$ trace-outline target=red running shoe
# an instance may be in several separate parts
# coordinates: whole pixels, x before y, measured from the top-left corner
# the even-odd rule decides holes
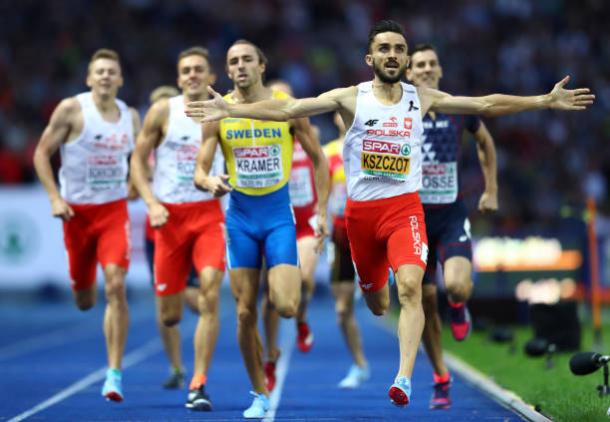
[[[276,367],[276,363],[271,361],[269,361],[265,363],[264,368],[265,375],[266,387],[269,393],[271,393],[275,386],[276,382],[276,377],[275,373]]]
[[[297,344],[298,348],[301,352],[306,353],[310,351],[313,345],[314,336],[306,322],[299,322],[297,326],[298,333],[297,338]]]
[[[453,336],[456,341],[463,341],[469,336],[472,328],[471,317],[469,312],[464,303],[455,304],[450,302],[449,305],[449,310],[450,328]]]
[[[403,407],[409,404],[409,397],[411,393],[411,384],[409,379],[405,376],[401,376],[396,379],[394,384],[389,388],[388,394],[392,403],[397,406]]]

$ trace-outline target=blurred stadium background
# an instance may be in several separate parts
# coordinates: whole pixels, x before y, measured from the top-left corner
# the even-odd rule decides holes
[[[215,87],[223,93],[231,86],[223,71],[225,50],[236,38],[247,38],[260,45],[269,58],[267,79],[281,78],[291,83],[297,96],[311,96],[337,86],[355,84],[372,76],[363,60],[368,30],[373,21],[390,16],[405,25],[410,45],[429,41],[438,48],[445,75],[440,87],[450,93],[475,95],[501,91],[525,95],[547,92],[564,74],[572,75],[571,86],[589,86],[597,95],[596,104],[584,113],[535,112],[485,121],[497,143],[501,211],[493,216],[479,216],[475,206],[483,186],[473,141],[463,143],[462,176],[476,239],[507,238],[520,240],[536,235],[551,242],[551,253],[539,243],[497,240],[475,254],[479,271],[476,297],[513,297],[515,283],[524,278],[571,277],[579,282],[588,281],[585,199],[593,198],[597,205],[596,233],[602,285],[610,285],[607,262],[610,258],[610,197],[610,149],[605,144],[610,135],[610,45],[610,6],[605,0],[469,0],[449,2],[434,1],[208,0],[162,1],[158,0],[58,1],[0,1],[0,224],[0,290],[41,286],[67,286],[65,262],[59,222],[52,219],[47,199],[35,177],[32,162],[34,146],[59,100],[85,90],[84,79],[90,54],[101,46],[115,49],[121,54],[125,83],[118,96],[145,114],[150,91],[159,85],[174,83],[177,52],[194,44],[208,47],[219,79]],[[131,286],[148,284],[141,247],[143,206],[133,203],[134,262],[129,276]],[[323,144],[337,136],[329,116],[314,120],[320,127]],[[566,250],[576,250],[581,256],[569,266],[560,254]],[[542,267],[530,274],[533,265],[545,261]]]

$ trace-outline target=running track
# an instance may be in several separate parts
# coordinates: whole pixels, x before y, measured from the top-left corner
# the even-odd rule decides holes
[[[126,400],[119,404],[105,402],[99,394],[106,362],[101,328],[103,308],[100,303],[91,311],[83,314],[67,303],[8,303],[4,299],[0,305],[1,336],[0,344],[0,420],[65,421],[185,421],[206,420],[219,421],[242,420],[241,413],[250,403],[249,384],[236,343],[234,305],[227,289],[223,289],[221,309],[221,333],[207,382],[215,411],[208,413],[193,412],[184,408],[186,391],[166,391],[159,386],[167,374],[168,365],[156,331],[152,295],[142,293],[130,299],[131,322],[126,354],[123,384]],[[521,421],[519,417],[494,402],[458,378],[453,387],[454,406],[448,411],[431,411],[427,408],[431,387],[431,369],[423,355],[418,356],[415,369],[412,402],[406,409],[396,408],[389,403],[387,390],[394,376],[398,360],[398,348],[396,338],[383,321],[373,316],[360,303],[357,313],[372,371],[372,378],[357,391],[341,391],[335,385],[347,372],[350,361],[336,324],[331,297],[322,295],[314,298],[310,310],[310,321],[316,337],[315,346],[309,354],[301,354],[294,346],[294,322],[284,320],[279,339],[284,353],[278,367],[278,384],[272,398],[272,409],[266,420],[291,421],[318,420],[327,421],[352,420],[369,421],[409,419],[415,421]],[[182,324],[184,362],[192,370],[192,334],[196,318],[185,310],[185,318]]]

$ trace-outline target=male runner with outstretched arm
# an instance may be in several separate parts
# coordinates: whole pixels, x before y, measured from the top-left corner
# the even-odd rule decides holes
[[[400,81],[408,63],[408,50],[402,27],[394,21],[384,20],[375,24],[370,33],[366,63],[374,69],[374,80],[354,86],[331,90],[315,98],[267,100],[252,104],[229,103],[210,88],[213,100],[190,103],[186,113],[207,122],[223,119],[249,118],[280,121],[338,110],[348,128],[343,155],[348,184],[348,199],[346,209],[347,228],[353,258],[367,305],[375,315],[383,315],[389,309],[388,266],[395,272],[401,310],[398,323],[400,362],[395,380],[389,390],[389,396],[396,405],[408,405],[411,389],[411,375],[424,324],[424,317],[421,300],[421,282],[427,263],[427,243],[423,211],[418,192],[421,187],[423,116],[430,111],[451,114],[475,114],[489,117],[538,109],[584,110],[594,99],[587,88],[566,91],[567,77],[557,83],[549,94],[527,97],[496,94],[479,97],[454,96],[425,87],[415,87]]]

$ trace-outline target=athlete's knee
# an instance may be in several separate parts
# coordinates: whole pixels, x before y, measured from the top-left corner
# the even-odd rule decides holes
[[[338,322],[340,325],[344,325],[349,321],[352,316],[351,308],[347,306],[343,305],[341,306],[337,306],[336,309],[336,313]]]
[[[212,314],[216,313],[218,309],[219,295],[218,291],[210,289],[206,290],[200,290],[198,297],[198,304],[199,310],[201,314]]]
[[[378,296],[373,300],[367,300],[367,304],[372,313],[377,316],[381,316],[387,313],[390,305],[390,299],[388,294],[383,296]]]
[[[162,324],[167,327],[171,327],[176,325],[180,322],[181,318],[181,314],[179,311],[172,309],[161,309],[160,319]]]
[[[401,305],[412,302],[421,302],[421,279],[415,276],[409,274],[398,277],[397,281],[398,298]]]
[[[272,301],[274,307],[281,317],[286,318],[291,318],[297,315],[300,300],[300,292],[293,292],[288,295],[286,291],[281,293],[276,290],[271,290],[270,300]]]
[[[75,301],[77,308],[82,311],[86,311],[92,308],[95,304],[95,298],[90,295],[83,295],[81,296],[77,295]]]
[[[276,302],[275,307],[279,315],[284,318],[292,318],[296,316],[298,311],[298,301],[293,300],[289,301],[282,301],[278,305]]]
[[[445,282],[446,288],[448,293],[454,301],[460,302],[465,301],[470,297],[473,287],[473,283],[470,277],[459,279],[447,279]]]
[[[106,298],[116,298],[120,299],[124,298],[125,294],[125,287],[124,274],[118,271],[109,271],[111,272],[106,272],[105,287]]]
[[[237,315],[238,323],[242,325],[255,325],[257,317],[256,308],[252,309],[247,306],[238,304],[237,311]]]
[[[343,324],[348,321],[352,314],[352,309],[347,298],[339,297],[336,301],[335,307],[335,311],[339,324]]]

